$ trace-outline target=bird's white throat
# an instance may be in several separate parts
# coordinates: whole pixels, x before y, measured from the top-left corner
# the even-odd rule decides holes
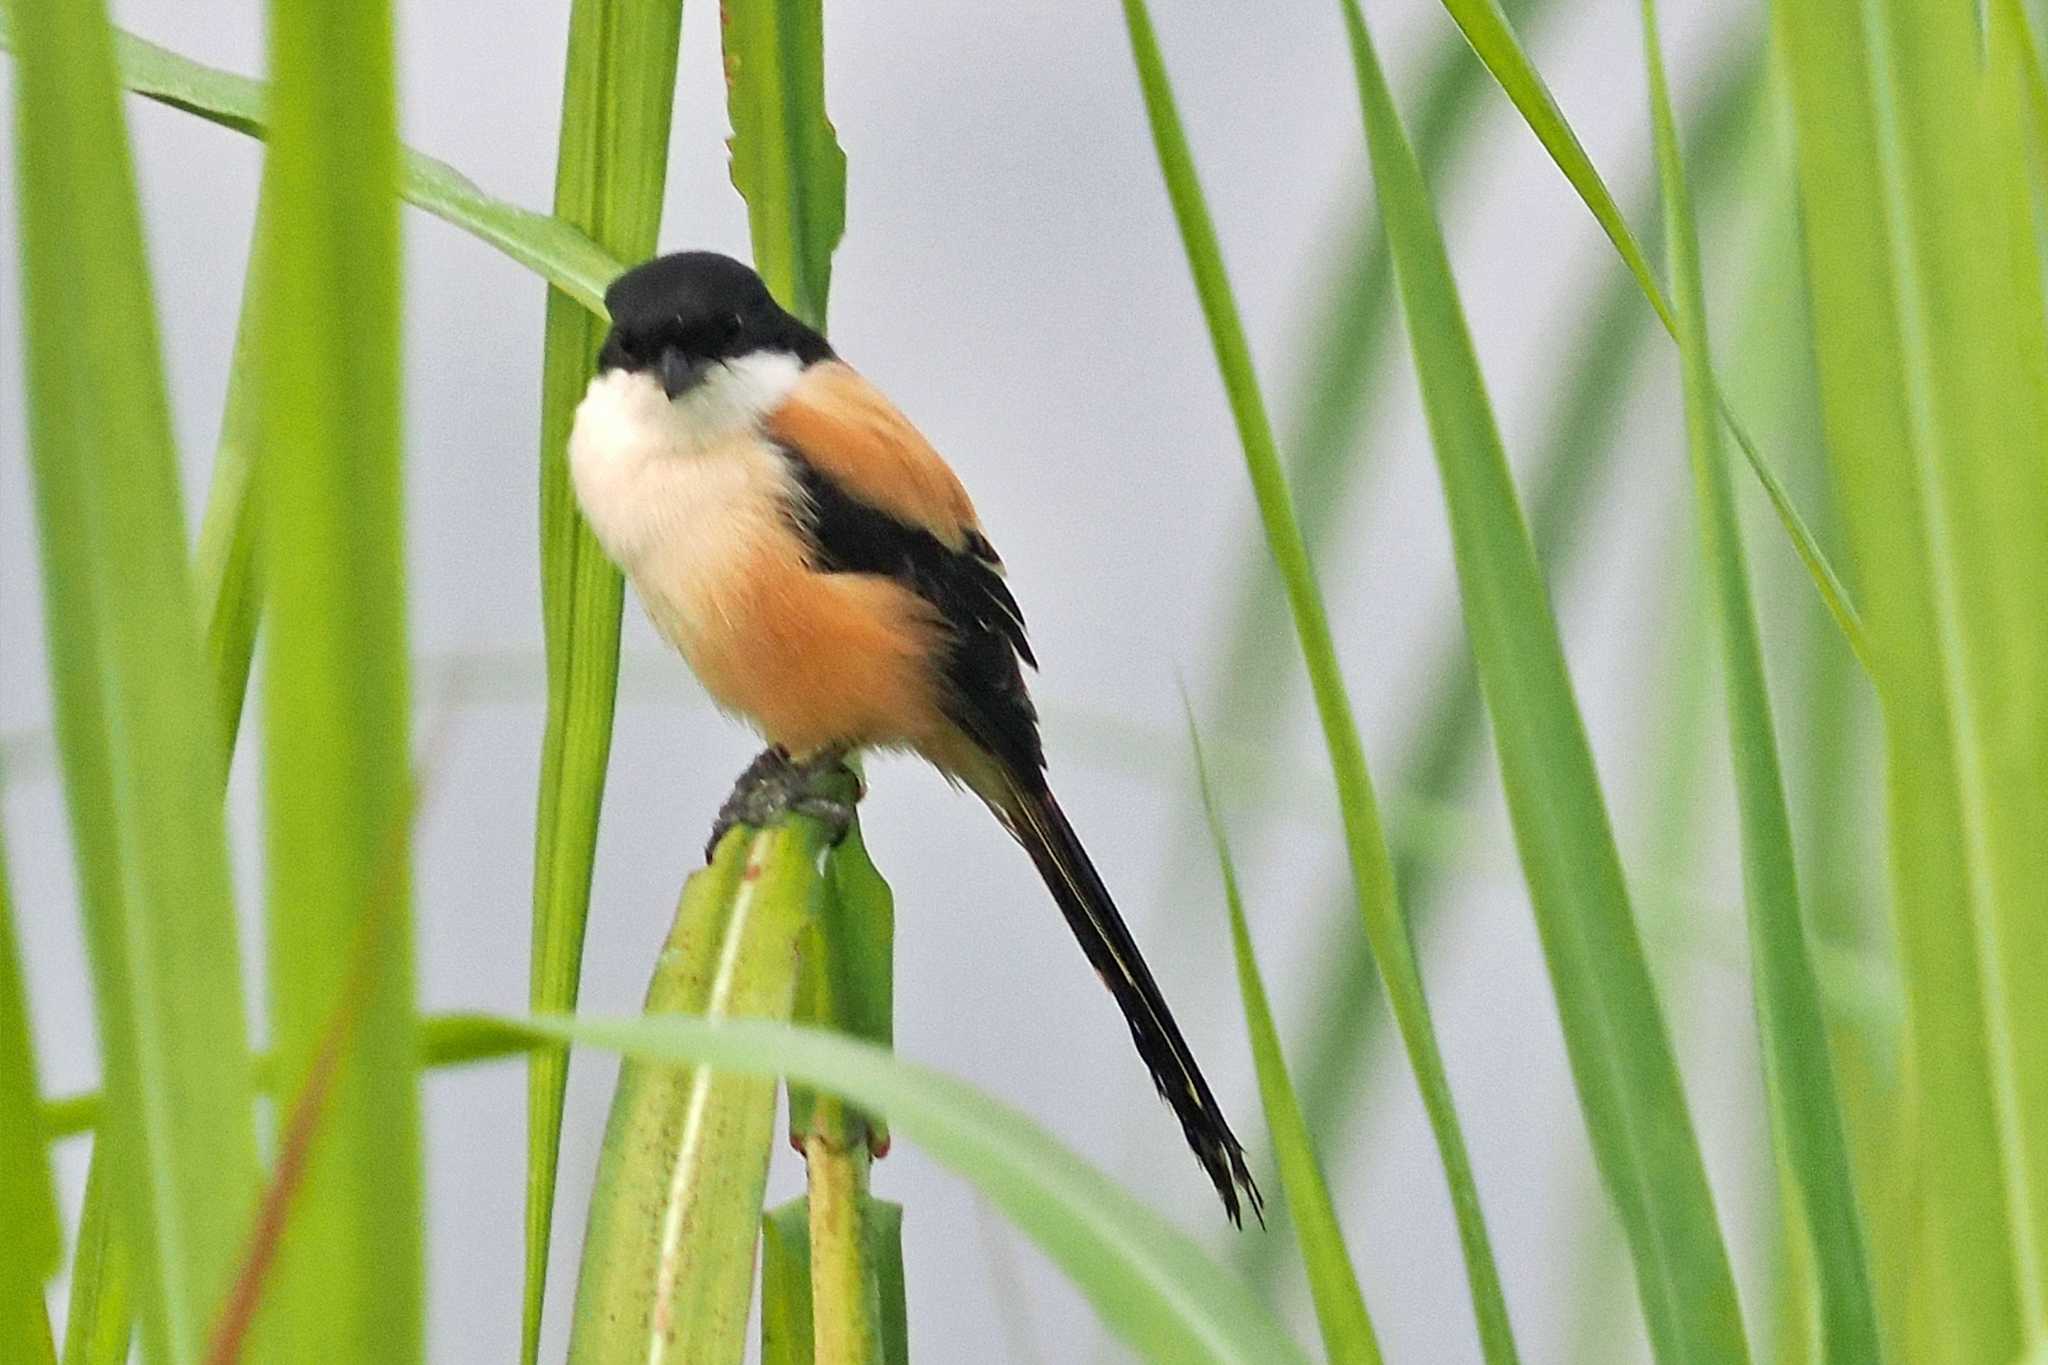
[[[794,355],[763,352],[715,365],[696,386],[672,400],[652,375],[612,369],[593,378],[577,410],[568,448],[571,477],[585,517],[613,560],[631,572],[686,525],[699,533],[739,515],[746,520],[756,501],[772,510],[768,497],[787,476],[774,452],[759,436],[763,422],[797,383],[803,366]]]

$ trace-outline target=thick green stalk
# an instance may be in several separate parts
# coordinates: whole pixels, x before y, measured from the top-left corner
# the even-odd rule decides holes
[[[763,1365],[813,1365],[819,1358],[815,1337],[812,1295],[811,1217],[808,1200],[801,1196],[770,1212],[762,1221],[762,1321],[761,1354]],[[879,1312],[880,1360],[889,1365],[908,1365],[907,1318],[902,1259],[902,1207],[889,1201],[865,1199],[862,1226],[868,1241],[864,1253],[874,1274]]]
[[[483,1020],[520,1035],[571,1041],[665,1062],[697,1063],[756,1076],[782,1075],[815,1087],[827,1087],[868,1112],[885,1115],[894,1128],[938,1161],[968,1177],[1070,1276],[1115,1333],[1149,1360],[1286,1365],[1305,1359],[1274,1316],[1193,1242],[1023,1115],[972,1087],[837,1032],[755,1020],[712,1021],[665,1015],[627,1019],[565,1018]]]
[[[828,1361],[871,1362],[886,1358],[884,1277],[873,1222],[881,1205],[868,1194],[872,1156],[888,1146],[887,1128],[831,1094],[793,1083],[790,1087],[790,1140],[804,1155],[807,1170],[810,1263],[807,1273],[816,1359]],[[887,1047],[893,1039],[893,898],[852,833],[828,855],[826,875],[804,943],[797,1019]]]
[[[546,307],[539,466],[541,588],[549,690],[536,813],[529,997],[535,1011],[572,1011],[576,1005],[596,841],[613,725],[623,593],[622,579],[580,518],[569,482],[565,449],[574,414],[591,374],[605,324],[573,296],[551,288]],[[555,213],[621,261],[638,262],[655,250],[665,182],[681,18],[681,0],[576,0],[571,9],[555,192]],[[568,1064],[566,1048],[536,1051],[529,1065],[522,1360],[530,1365],[538,1359]]]
[[[776,1088],[773,1078],[628,1058],[622,1065],[589,1213],[569,1359],[594,1365],[715,1365],[742,1360],[768,1159],[774,1140]],[[712,865],[689,878],[648,991],[647,1013],[787,1020],[796,1006],[799,943],[816,897],[825,838],[815,822],[799,818],[763,834],[742,828],[726,836]]]
[[[863,1126],[845,1121],[841,1120],[807,1134],[802,1145],[806,1163],[814,1349],[818,1359],[842,1365],[879,1365],[882,1357],[880,1280],[869,1260],[871,1245],[866,1229],[869,1206],[868,1180],[871,1161]],[[818,1113],[843,1110],[836,1102]]]

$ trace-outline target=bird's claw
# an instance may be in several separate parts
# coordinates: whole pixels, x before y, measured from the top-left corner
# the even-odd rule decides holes
[[[793,812],[815,818],[825,827],[832,845],[836,846],[850,829],[856,804],[864,792],[864,786],[846,765],[841,752],[827,751],[796,763],[779,745],[764,750],[743,772],[716,817],[706,849],[706,862],[711,862],[726,834],[739,825],[763,829],[785,813]]]

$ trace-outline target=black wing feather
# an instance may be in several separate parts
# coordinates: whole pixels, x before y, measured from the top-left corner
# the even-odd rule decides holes
[[[853,496],[795,450],[785,450],[802,494],[802,506],[792,509],[812,544],[814,567],[823,572],[869,573],[894,578],[931,603],[949,630],[950,646],[945,667],[948,717],[990,748],[1016,774],[1039,774],[1045,767],[1035,710],[1024,683],[1019,661],[1036,667],[1027,639],[1022,614],[1002,575],[999,557],[979,533],[971,534],[964,550],[956,551],[923,528],[913,526]]]
[[[1232,1222],[1241,1219],[1240,1188],[1260,1220],[1263,1200],[1245,1164],[1243,1153],[1106,887],[1047,787],[1036,713],[1025,687],[1020,662],[1034,665],[1020,609],[1002,576],[1000,558],[982,535],[971,532],[961,550],[852,496],[795,450],[786,451],[802,495],[791,513],[807,534],[818,571],[878,574],[900,581],[933,605],[949,630],[947,716],[1004,764],[1011,798],[991,803],[1032,858],[1086,954],[1117,1002],[1155,1085],[1180,1118],[1186,1139],[1214,1183]]]

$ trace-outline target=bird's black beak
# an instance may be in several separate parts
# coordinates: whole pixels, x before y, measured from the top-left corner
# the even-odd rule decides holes
[[[693,388],[701,381],[711,365],[711,361],[690,356],[678,349],[670,348],[663,351],[658,374],[666,394],[673,399]]]

